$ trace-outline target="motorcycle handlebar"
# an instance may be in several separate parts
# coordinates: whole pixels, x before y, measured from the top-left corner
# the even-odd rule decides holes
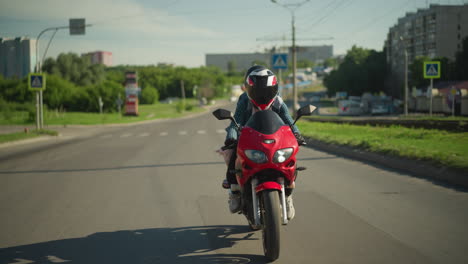
[[[234,144],[228,145],[221,147],[221,151],[222,149],[223,151],[229,149],[234,149],[236,145],[236,143],[232,143]]]

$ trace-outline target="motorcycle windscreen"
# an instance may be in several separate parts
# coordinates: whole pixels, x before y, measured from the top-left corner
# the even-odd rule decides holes
[[[278,131],[281,127],[285,125],[285,124],[278,114],[271,110],[262,110],[264,111],[259,111],[253,114],[250,118],[246,124],[246,127],[249,127],[263,134],[271,135]]]

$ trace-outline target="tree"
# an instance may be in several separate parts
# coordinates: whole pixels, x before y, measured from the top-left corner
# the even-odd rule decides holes
[[[307,60],[300,60],[298,61],[297,62],[297,68],[313,68],[314,66],[314,62]]]
[[[346,91],[350,95],[355,95],[359,96],[366,92],[377,93],[384,90],[384,82],[386,74],[386,60],[385,53],[353,46],[347,53],[342,64],[341,64],[337,70],[332,71],[330,75],[325,78],[324,82],[328,89],[328,93],[331,95],[339,91]]]
[[[331,57],[327,59],[326,59],[323,64],[326,67],[330,67],[337,68],[339,64],[337,59],[335,58],[331,58]]]
[[[455,66],[455,78],[459,80],[468,80],[468,36],[463,39],[462,44],[462,49],[456,53]]]
[[[232,60],[231,59],[228,63],[227,67],[228,69],[228,76],[231,76],[236,75],[236,62]]]
[[[56,75],[75,84],[75,85],[84,86],[90,85],[102,82],[105,78],[104,66],[100,64],[91,64],[90,58],[86,56],[84,57],[80,57],[74,53],[60,53],[56,60],[52,58],[48,58],[44,63],[42,70],[47,73]]]
[[[143,89],[142,88],[141,103],[144,104],[153,104],[159,101],[159,94],[157,90],[153,87],[152,86],[148,86]]]

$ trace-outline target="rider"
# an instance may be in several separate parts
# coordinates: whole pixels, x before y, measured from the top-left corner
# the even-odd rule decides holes
[[[273,72],[260,65],[256,65],[248,69],[244,77],[243,89],[245,92],[239,97],[234,117],[237,123],[241,126],[245,125],[252,114],[257,111],[270,109],[276,112],[287,125],[291,126],[294,122],[289,113],[286,105],[278,94],[278,83],[276,77]],[[232,213],[240,212],[241,206],[241,199],[238,185],[234,171],[235,167],[236,153],[235,148],[230,157],[227,171],[226,178],[223,182],[223,188],[230,189],[229,196],[229,208]],[[231,121],[231,124],[226,128],[227,134],[225,141],[226,146],[232,145],[237,143],[237,132],[235,123]],[[291,185],[286,187],[288,219],[293,219],[295,212],[292,197],[292,190],[294,187],[294,181]],[[295,125],[291,127],[299,145],[304,145],[305,141],[298,129]]]

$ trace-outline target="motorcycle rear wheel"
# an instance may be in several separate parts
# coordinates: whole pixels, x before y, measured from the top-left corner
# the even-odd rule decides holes
[[[277,259],[279,257],[280,249],[280,230],[281,222],[280,201],[278,191],[274,190],[266,190],[261,193],[262,205],[262,209],[263,227],[262,238],[263,242],[264,254],[266,258],[272,261]]]

